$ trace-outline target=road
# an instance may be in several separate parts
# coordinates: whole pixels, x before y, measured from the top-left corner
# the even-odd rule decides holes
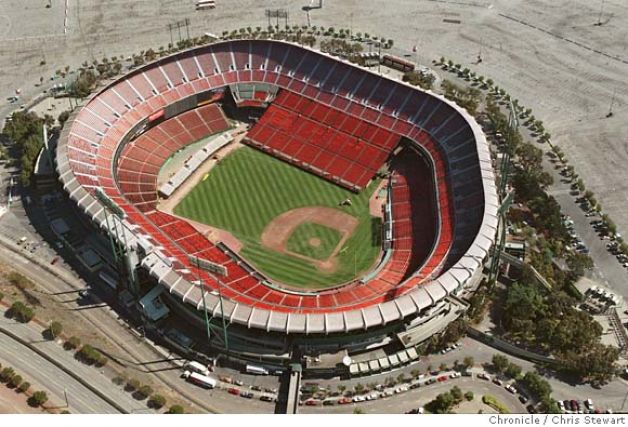
[[[480,399],[484,395],[488,394],[493,396],[508,407],[512,413],[523,413],[527,412],[516,396],[499,386],[487,381],[474,378],[463,377],[411,390],[388,398],[345,405],[314,407],[304,405],[299,408],[299,413],[352,413],[354,409],[358,407],[366,413],[404,413],[410,410],[423,406],[432,400],[439,394],[449,391],[454,386],[458,386],[463,392],[472,391],[475,399]]]
[[[4,334],[0,332],[0,358],[3,366],[11,366],[28,381],[32,383],[35,390],[38,386],[47,391],[54,405],[65,407],[64,391],[68,393],[69,412],[87,414],[114,414],[120,412],[71,376],[55,365],[23,345]],[[82,370],[85,379],[95,384],[107,381],[111,387],[112,383],[105,378],[99,381],[98,376],[100,376],[97,370],[93,369],[86,373]],[[0,322],[0,326],[26,332],[28,326],[21,328],[13,322],[3,317]],[[58,352],[53,351],[54,347],[60,347],[57,343],[42,343],[37,345],[51,354]],[[119,400],[127,400],[126,406],[134,409],[140,406],[140,402],[132,402],[129,395],[127,399],[115,399]],[[67,352],[62,359],[64,364],[71,364],[68,359],[73,360]],[[38,340],[42,339],[40,334]]]
[[[176,365],[182,361],[179,356],[144,339],[124,322],[108,304],[87,304],[76,297],[75,292],[85,287],[85,282],[61,261],[53,266],[48,263],[54,253],[52,249],[43,245],[43,240],[32,229],[20,206],[16,204],[0,220],[0,261],[34,281],[43,290],[51,294],[59,294],[60,305],[88,324],[99,336],[104,337],[113,349],[111,355],[120,362],[130,375],[149,378],[164,389],[173,392],[188,402],[194,412],[261,413],[271,413],[275,410],[273,404],[259,401],[250,401],[243,407],[241,399],[228,394],[223,390],[205,391],[180,379],[181,370]],[[17,235],[27,235],[30,241],[35,241],[41,246],[34,255],[15,246]],[[255,379],[265,386],[273,388],[278,387],[277,377],[251,377],[251,385]],[[39,265],[35,260],[40,260],[46,269]],[[233,371],[224,370],[227,375],[232,375]],[[51,275],[48,269],[56,273]],[[8,233],[12,238],[5,238]]]

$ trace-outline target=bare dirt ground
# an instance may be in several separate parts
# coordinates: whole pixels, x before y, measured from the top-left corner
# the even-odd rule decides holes
[[[13,390],[8,388],[3,385],[0,385],[0,414],[40,414],[46,412],[40,408],[36,408],[30,407],[27,403],[27,397],[22,393],[17,393]]]
[[[628,231],[628,183],[625,165],[628,160],[628,119],[628,2],[607,0],[600,15],[600,1],[578,0],[501,0],[468,2],[421,0],[389,0],[384,8],[378,0],[327,1],[322,10],[311,11],[311,25],[343,27],[393,39],[395,54],[407,53],[417,44],[416,61],[428,65],[434,59],[445,56],[491,78],[542,119],[554,142],[563,148],[579,173],[624,234]],[[0,117],[15,107],[4,100],[17,88],[23,89],[24,98],[37,94],[40,75],[47,78],[57,69],[108,56],[125,56],[150,48],[158,48],[179,39],[179,30],[169,31],[168,25],[189,18],[190,26],[181,28],[181,35],[199,36],[208,31],[219,34],[224,30],[268,25],[264,10],[284,8],[289,12],[289,24],[307,24],[306,15],[300,8],[309,1],[267,0],[218,0],[216,10],[195,12],[193,1],[153,0],[110,0],[68,0],[67,14],[64,0],[53,0],[51,9],[45,9],[46,0],[6,0],[0,5],[0,47]],[[615,96],[614,117],[606,118],[613,92]],[[461,24],[447,24],[442,19],[458,19]],[[480,52],[484,62],[472,66]]]
[[[380,197],[379,192],[388,185],[388,179],[383,179],[373,193],[369,201],[369,209],[370,215],[380,218],[384,218],[382,207],[386,204],[386,197]]]
[[[276,217],[267,225],[262,234],[260,239],[262,246],[272,250],[306,260],[316,266],[319,271],[329,273],[334,271],[337,266],[336,256],[346,241],[353,232],[359,223],[358,219],[350,215],[335,209],[326,207],[307,207],[290,210]],[[323,260],[318,260],[287,250],[286,244],[290,236],[293,232],[300,224],[309,222],[322,225],[336,230],[340,232],[342,236],[338,244],[327,259]]]

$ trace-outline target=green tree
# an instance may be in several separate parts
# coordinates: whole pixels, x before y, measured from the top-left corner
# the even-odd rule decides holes
[[[48,332],[52,339],[56,338],[57,337],[62,333],[63,329],[63,327],[61,323],[56,321],[53,321],[50,325],[48,329]]]
[[[474,358],[471,356],[466,356],[463,360],[463,366],[467,369],[471,368],[474,364]]]
[[[8,382],[8,386],[11,388],[15,388],[18,387],[22,384],[23,380],[22,376],[19,375],[19,374],[15,374]]]
[[[19,392],[24,393],[28,391],[31,385],[28,381],[24,381],[19,385],[18,390]]]
[[[474,395],[472,391],[468,391],[464,394],[464,398],[468,401],[472,401],[474,399]]]
[[[522,372],[522,367],[514,363],[509,363],[505,371],[506,375],[514,379],[518,379],[520,376]]]
[[[359,407],[355,407],[353,411],[353,414],[362,414],[365,412]]]
[[[425,405],[425,408],[430,412],[436,414],[441,414],[448,413],[454,404],[454,399],[451,393],[448,392],[437,395],[435,399]]]
[[[81,339],[75,336],[71,336],[64,344],[64,348],[67,350],[72,350],[77,349],[81,344]]]
[[[127,392],[133,392],[137,390],[141,387],[141,385],[140,381],[134,378],[132,378],[127,381],[125,388]]]
[[[169,414],[183,414],[184,412],[184,408],[180,405],[172,405],[167,412]]]
[[[509,365],[509,363],[508,359],[504,356],[499,354],[495,354],[492,358],[492,363],[493,367],[497,372],[502,373],[504,372]]]
[[[31,406],[36,407],[40,406],[44,404],[48,401],[48,397],[46,392],[44,391],[37,391],[32,394],[32,395],[28,400],[28,404]]]
[[[158,409],[162,408],[166,403],[166,398],[163,396],[159,394],[155,394],[153,395],[152,395],[148,402],[149,406],[153,408]]]
[[[0,382],[7,383],[13,378],[16,374],[13,368],[9,367],[4,367],[0,373]]]
[[[455,403],[457,403],[461,402],[463,398],[463,394],[461,390],[458,386],[454,386],[451,390],[450,392],[452,397],[453,397]]]
[[[143,399],[148,397],[149,396],[153,393],[153,389],[148,385],[142,385],[136,392],[139,397]]]

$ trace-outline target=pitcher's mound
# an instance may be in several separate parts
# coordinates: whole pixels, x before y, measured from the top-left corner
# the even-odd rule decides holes
[[[308,244],[313,247],[320,247],[321,243],[321,242],[320,238],[313,237],[308,240]]]

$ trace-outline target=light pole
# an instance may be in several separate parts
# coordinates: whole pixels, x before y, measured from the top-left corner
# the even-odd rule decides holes
[[[207,309],[206,303],[205,292],[200,275],[200,264],[198,256],[196,256],[197,276],[198,280],[197,283],[200,289],[203,302],[204,316],[206,326],[206,330],[208,341],[208,346],[211,346],[211,333],[208,314]]]

